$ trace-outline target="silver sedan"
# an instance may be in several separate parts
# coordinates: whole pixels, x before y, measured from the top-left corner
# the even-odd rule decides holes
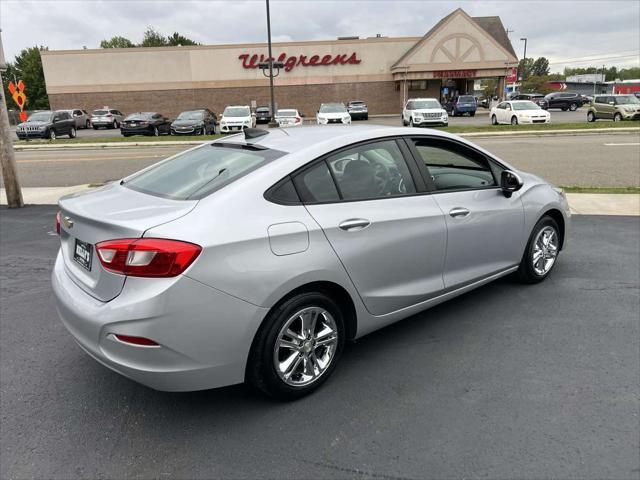
[[[301,397],[319,387],[336,368],[345,343],[511,273],[525,283],[541,282],[552,272],[568,235],[570,213],[564,193],[538,177],[520,171],[466,140],[439,131],[369,126],[261,130],[253,129],[190,149],[103,188],[61,199],[57,223],[61,243],[52,278],[60,318],[82,348],[97,361],[129,378],[159,390],[178,391],[205,389],[247,381],[276,398],[289,399]]]

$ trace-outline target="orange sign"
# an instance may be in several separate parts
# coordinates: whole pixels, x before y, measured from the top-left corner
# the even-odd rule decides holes
[[[21,79],[16,86],[13,82],[9,82],[8,87],[14,101],[17,104],[22,114],[27,98],[24,92],[25,87],[24,83]]]

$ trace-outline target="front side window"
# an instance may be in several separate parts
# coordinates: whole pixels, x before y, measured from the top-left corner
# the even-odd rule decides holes
[[[413,141],[420,158],[428,170],[436,190],[441,191],[476,189],[497,186],[490,164],[485,157],[476,152],[470,151],[451,142],[433,139],[414,139]]]
[[[386,140],[367,144],[343,151],[328,158],[327,162],[336,180],[341,197],[345,200],[357,200],[387,197],[415,193],[416,188],[404,158],[395,140]]]
[[[242,145],[219,143],[213,143],[184,153],[166,161],[161,162],[127,179],[123,185],[129,188],[153,195],[180,200],[199,199],[229,184],[256,169],[285,154],[281,151]]]

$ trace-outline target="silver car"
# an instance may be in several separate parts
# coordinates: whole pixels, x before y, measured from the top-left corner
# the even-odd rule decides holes
[[[91,124],[94,130],[96,130],[101,127],[104,127],[108,129],[118,129],[124,118],[124,114],[119,110],[107,107],[104,107],[93,111],[91,117]]]
[[[61,198],[57,226],[62,243],[51,278],[61,320],[86,353],[111,369],[155,389],[173,391],[206,389],[248,381],[276,398],[291,399],[306,395],[322,384],[335,369],[346,341],[354,339],[513,272],[525,283],[542,282],[551,272],[568,235],[570,212],[564,193],[536,176],[519,171],[466,140],[440,131],[374,126],[324,128],[313,126],[296,129],[250,130],[195,147],[103,188]]]
[[[86,110],[80,109],[71,109],[65,110],[74,120],[76,129],[88,129],[91,125],[90,116]]]

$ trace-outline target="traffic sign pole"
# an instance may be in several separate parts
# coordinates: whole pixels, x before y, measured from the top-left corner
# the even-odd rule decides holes
[[[16,166],[13,144],[10,134],[10,129],[6,101],[3,88],[0,86],[0,166],[1,171],[4,182],[6,196],[9,208],[16,208],[23,207],[24,203]],[[2,80],[2,74],[6,68],[4,64],[1,39],[0,36],[0,85],[3,85]]]

